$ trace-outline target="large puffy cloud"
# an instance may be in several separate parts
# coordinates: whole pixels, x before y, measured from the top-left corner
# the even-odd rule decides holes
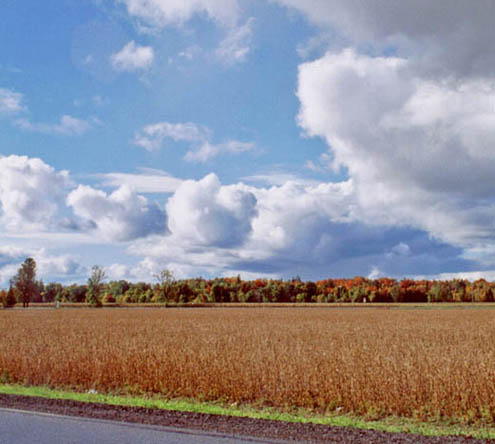
[[[361,210],[353,181],[338,183],[319,183],[291,180],[283,184],[266,188],[237,184],[223,186],[215,175],[211,174],[200,180],[181,182],[167,204],[169,234],[166,228],[166,217],[163,211],[125,186],[109,194],[82,184],[68,195],[67,203],[78,218],[73,228],[96,234],[93,240],[81,239],[82,244],[103,239],[110,241],[133,241],[128,244],[129,252],[142,258],[138,264],[114,264],[109,269],[113,277],[124,277],[134,280],[148,278],[153,272],[165,267],[172,269],[177,276],[241,274],[247,278],[256,275],[290,277],[298,274],[305,278],[377,273],[399,275],[409,273],[474,270],[470,261],[459,257],[459,250],[428,239],[427,233],[415,230],[366,225],[360,221]],[[81,280],[85,270],[78,259],[66,254],[56,256],[41,251],[4,245],[0,250],[0,273],[6,279],[12,276],[27,254],[36,258],[42,276]]]
[[[221,184],[216,176],[210,175],[201,180],[184,182],[169,200],[167,206],[170,234],[166,237],[145,239],[132,244],[129,252],[143,257],[149,263],[172,269],[180,276],[204,274],[222,275],[240,272],[244,277],[259,275],[289,277],[297,275],[314,279],[324,276],[340,276],[367,275],[378,270],[385,274],[401,275],[414,273],[439,272],[446,268],[454,271],[474,269],[471,261],[461,258],[461,250],[430,239],[426,231],[367,224],[360,222],[361,211],[353,182],[311,184],[295,181],[267,188],[248,186],[241,183],[226,186]]]
[[[182,183],[167,203],[167,213],[169,217],[169,228],[174,236],[187,242],[200,245],[223,247],[232,247],[242,244],[251,231],[251,223],[255,212],[256,200],[253,194],[242,186],[221,186],[219,180],[213,173],[198,181],[186,181]]]
[[[130,15],[137,17],[150,25],[157,27],[161,27],[169,25],[182,24],[191,19],[194,15],[203,14],[212,19],[224,25],[231,25],[236,23],[239,13],[239,6],[237,0],[119,0],[125,4]]]
[[[1,221],[9,230],[42,229],[48,229],[55,223],[55,219],[59,206],[63,202],[64,192],[72,185],[67,171],[58,171],[37,158],[29,158],[25,156],[12,155],[5,157],[0,157],[0,187]]]
[[[365,2],[361,0],[273,0],[276,2],[300,10],[312,21],[321,25],[329,25],[335,27],[358,40],[369,40],[402,34],[416,40],[426,36],[446,36],[454,32],[462,32],[475,31],[480,37],[484,36],[484,32],[494,32],[488,25],[485,31],[475,30],[475,26],[491,23],[489,15],[495,11],[494,3],[489,0],[478,0],[473,3],[467,4],[461,0],[439,0],[433,3],[426,0],[418,0],[414,3],[404,2],[397,3],[393,0],[369,0]],[[458,23],[460,28],[468,28],[464,30],[453,30],[452,23]]]
[[[169,236],[154,236],[133,242],[129,247],[129,253],[142,257],[140,268],[156,270],[166,267],[172,270],[176,275],[181,277],[207,274],[218,275],[227,270],[231,270],[252,234],[252,223],[257,214],[257,202],[252,188],[242,184],[222,185],[216,175],[210,174],[199,180],[185,180],[169,199],[166,206],[168,220]]]
[[[290,254],[292,259],[314,253],[316,256],[334,254],[335,250],[327,243],[331,240],[325,236],[334,225],[349,223],[354,221],[353,213],[354,195],[352,182],[335,183],[326,183],[310,186],[290,181],[281,186],[277,186],[266,189],[262,188],[256,189],[255,193],[259,203],[259,210],[258,215],[253,222],[253,229],[252,246],[262,254],[272,255],[276,252],[283,254]]]
[[[75,189],[67,171],[57,171],[40,159],[13,155],[0,158],[0,222],[8,232],[27,233],[49,232],[52,237],[58,232],[95,232],[107,240],[124,241],[154,234],[166,234],[166,214],[156,203],[151,203],[144,197],[135,193],[127,183],[135,181],[136,177],[130,174],[130,179],[125,175],[109,176],[121,184],[113,193],[109,194],[88,186],[80,185]],[[159,186],[174,189],[181,185],[182,181],[162,175],[156,177],[150,176],[151,185],[145,185],[146,188]],[[70,207],[77,219],[74,219],[68,212]]]
[[[288,182],[283,185],[269,188],[259,188],[254,190],[258,203],[258,215],[253,221],[253,234],[239,255],[238,268],[258,272],[269,272],[288,277],[300,274],[306,277],[368,275],[376,267],[390,275],[403,275],[407,273],[419,273],[428,270],[441,270],[443,266],[452,269],[465,269],[471,266],[468,261],[459,258],[460,250],[430,239],[426,232],[407,228],[398,228],[376,224],[368,224],[362,221],[362,212],[353,180],[347,182],[311,184]]]
[[[489,23],[495,7],[492,1],[484,0],[469,4],[463,1],[411,2],[340,0],[275,0],[280,4],[299,10],[333,37],[324,39],[331,50],[319,59],[300,65],[297,93],[301,104],[298,121],[309,135],[323,137],[330,147],[322,166],[308,162],[308,166],[321,171],[332,159],[334,168],[345,167],[355,186],[361,222],[409,227],[423,230],[444,242],[465,248],[465,257],[482,259],[483,264],[493,263],[488,254],[476,255],[482,246],[492,249],[494,236],[495,201],[492,196],[494,159],[493,153],[495,113],[493,109],[495,61],[491,48],[495,32]]]
[[[461,0],[418,0],[413,2],[388,0],[301,0],[273,0],[282,5],[297,9],[307,16],[312,22],[338,33],[340,44],[366,48],[381,52],[385,50],[397,51],[411,59],[418,70],[428,74],[441,75],[483,76],[492,75],[495,65],[495,57],[492,50],[492,43],[495,38],[495,30],[491,23],[491,19],[495,13],[495,4],[490,0],[478,0],[474,2],[468,2]]]
[[[492,172],[495,166],[495,156],[491,148],[495,142],[493,126],[495,115],[491,105],[495,97],[495,88],[490,80],[436,81],[419,77],[406,59],[394,57],[374,57],[358,54],[351,49],[334,54],[329,53],[318,60],[300,65],[298,93],[301,105],[298,121],[308,134],[325,138],[331,148],[335,166],[345,166],[355,184],[363,219],[371,223],[410,224],[428,231],[443,240],[460,245],[468,246],[494,238],[492,222],[495,206],[490,194],[494,184]]]
[[[123,185],[109,195],[103,191],[95,189],[89,186],[80,185],[67,196],[67,205],[73,209],[75,215],[81,218],[83,226],[87,229],[96,233],[106,239],[114,241],[126,241],[153,234],[166,232],[166,216],[157,204],[148,202],[146,198],[137,194],[128,185]]]

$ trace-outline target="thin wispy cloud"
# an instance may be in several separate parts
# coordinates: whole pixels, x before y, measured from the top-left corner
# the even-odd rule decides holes
[[[229,140],[225,142],[215,144],[210,141],[213,134],[209,128],[195,124],[191,122],[181,123],[160,122],[146,126],[140,131],[135,134],[134,143],[150,151],[158,150],[164,147],[167,138],[175,142],[187,142],[191,148],[185,153],[184,160],[191,162],[197,162],[204,163],[220,155],[227,154],[237,154],[256,150],[256,145],[251,142],[244,142],[236,140]]]
[[[254,19],[250,18],[244,25],[230,29],[227,35],[220,43],[218,47],[215,51],[215,55],[219,60],[227,65],[231,65],[244,62],[247,58],[250,51],[251,42],[253,34],[253,29]]]
[[[24,110],[23,99],[23,94],[19,93],[6,88],[0,88],[0,115],[9,115],[16,114]]]
[[[110,60],[113,68],[118,71],[133,71],[146,70],[150,68],[154,59],[154,52],[152,47],[148,46],[139,46],[133,41],[129,41],[120,51],[115,53],[110,56]]]
[[[174,193],[183,181],[184,180],[172,176],[160,170],[145,168],[139,171],[139,173],[121,173],[117,172],[102,174],[96,177],[101,178],[101,185],[107,187],[118,188],[124,185],[128,186],[132,189],[139,193]]]
[[[33,132],[56,135],[71,136],[82,135],[91,129],[92,125],[86,120],[67,115],[60,116],[59,122],[54,124],[33,122],[26,118],[21,118],[14,121],[15,125],[21,129],[26,131]]]
[[[243,142],[232,140],[224,143],[216,144],[212,144],[208,142],[204,142],[199,148],[187,152],[184,157],[185,160],[191,162],[205,162],[220,155],[227,154],[237,154],[255,150],[257,146],[251,142]]]
[[[235,24],[238,18],[240,10],[237,0],[183,0],[179,1],[159,0],[119,0],[125,4],[130,15],[138,18],[148,25],[159,28],[172,25],[181,25],[188,21],[196,15],[204,15],[224,26],[229,26]]]
[[[150,151],[162,149],[165,139],[170,139],[176,142],[190,142],[192,143],[206,141],[210,136],[210,130],[206,128],[195,124],[191,122],[181,123],[160,122],[145,126],[143,129],[135,134],[134,143]]]

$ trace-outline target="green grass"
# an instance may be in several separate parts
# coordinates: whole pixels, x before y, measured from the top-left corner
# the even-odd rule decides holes
[[[479,439],[495,439],[495,427],[489,427],[459,424],[444,422],[422,422],[408,419],[393,417],[381,420],[369,420],[365,418],[346,415],[316,415],[306,411],[299,411],[295,413],[283,412],[268,408],[258,408],[251,406],[228,405],[220,403],[208,402],[202,402],[194,400],[178,399],[169,400],[158,397],[136,397],[94,393],[84,393],[52,389],[45,387],[29,387],[17,385],[0,384],[0,393],[27,396],[35,396],[52,399],[73,400],[85,402],[122,406],[128,406],[213,414],[274,420],[290,422],[310,423],[394,432],[403,432],[419,434],[427,436],[462,435],[472,436]]]
[[[353,308],[398,309],[461,309],[495,309],[495,303],[489,302],[465,302],[405,303],[373,303],[375,302],[361,303],[343,302],[321,303],[316,302],[312,303],[244,303],[237,302],[218,303],[149,303],[104,303],[103,308],[180,308],[265,308],[325,308],[330,309]],[[60,309],[75,308],[87,308],[90,306],[86,303],[77,303],[65,302],[60,304]],[[55,309],[55,303],[46,303],[31,303],[29,308],[46,309]],[[24,310],[18,303],[14,310]]]

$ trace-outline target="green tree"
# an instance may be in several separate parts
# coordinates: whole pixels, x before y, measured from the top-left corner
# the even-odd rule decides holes
[[[107,289],[107,293],[112,295],[115,300],[121,300],[126,292],[130,287],[130,283],[124,280],[119,280],[121,281],[112,281],[110,282],[106,285]]]
[[[43,294],[43,302],[48,302],[61,301],[62,299],[62,294],[64,289],[62,285],[63,284],[51,282],[53,283],[50,283],[45,286],[45,290]]]
[[[32,258],[27,258],[21,266],[12,281],[14,285],[18,291],[24,307],[25,308],[29,306],[29,302],[33,299],[36,294],[38,290],[38,285],[35,280],[36,274],[36,261]]]
[[[164,269],[157,273],[152,276],[158,281],[158,291],[155,291],[154,301],[158,302],[164,302],[173,301],[175,295],[174,288],[175,278],[172,272],[168,269]]]
[[[106,278],[105,272],[103,268],[96,265],[92,267],[92,272],[87,284],[87,290],[86,299],[88,304],[93,307],[101,307],[102,305],[100,294],[103,286],[103,282]]]
[[[162,269],[162,270],[155,274],[153,274],[153,277],[157,280],[160,285],[174,283],[175,279],[172,272],[170,270],[166,269]]]

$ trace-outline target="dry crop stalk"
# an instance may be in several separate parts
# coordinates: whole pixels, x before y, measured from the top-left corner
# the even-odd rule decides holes
[[[493,421],[495,401],[495,324],[490,310],[402,310],[307,308],[249,309],[220,308],[216,309],[51,310],[21,311],[0,311],[3,336],[0,345],[0,377],[7,382],[107,392],[160,394],[167,397],[184,397],[273,406],[280,408],[304,407],[321,411],[332,410],[377,416],[396,415],[425,418],[440,417]]]

